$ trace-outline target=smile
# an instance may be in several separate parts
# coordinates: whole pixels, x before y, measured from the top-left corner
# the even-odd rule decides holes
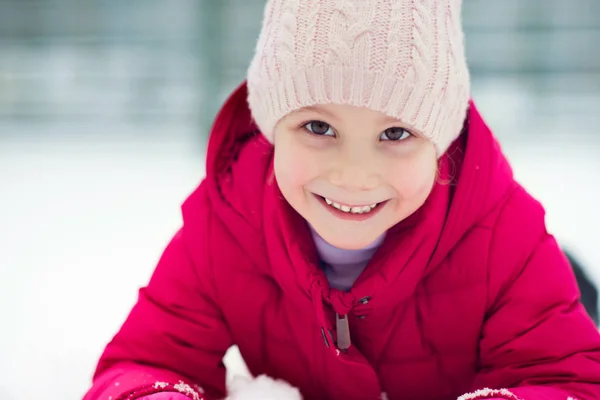
[[[321,204],[335,216],[340,219],[356,221],[362,221],[370,218],[377,214],[381,210],[388,200],[382,202],[369,204],[360,205],[354,204],[355,205],[341,203],[325,197],[315,194],[314,195]]]
[[[335,202],[327,198],[323,198],[328,205],[346,213],[359,214],[364,214],[370,212],[377,207],[377,203],[369,205],[355,206],[346,205]]]

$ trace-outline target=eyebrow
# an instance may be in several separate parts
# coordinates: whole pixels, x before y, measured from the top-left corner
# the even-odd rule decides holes
[[[386,115],[381,118],[381,122],[385,124],[390,124],[394,123],[395,124],[399,124],[403,125],[402,121],[401,121],[398,119],[388,115]]]
[[[297,110],[296,113],[309,112],[315,112],[329,117],[336,120],[340,120],[339,119],[335,114],[323,109],[315,107],[316,106],[308,106]]]
[[[339,121],[339,117],[338,117],[333,113],[324,109],[314,106],[309,106],[301,108],[295,111],[295,113],[314,112],[331,118],[332,119]],[[380,116],[380,123],[384,125],[391,124],[396,124],[400,126],[406,125],[399,120],[391,116],[387,115]]]

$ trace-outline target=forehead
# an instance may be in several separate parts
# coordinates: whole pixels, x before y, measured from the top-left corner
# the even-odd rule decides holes
[[[365,107],[360,107],[344,104],[320,104],[302,108],[294,112],[293,114],[300,115],[321,115],[336,120],[348,120],[359,119],[363,121],[366,120],[381,124],[388,124],[401,123],[401,121],[385,114]]]

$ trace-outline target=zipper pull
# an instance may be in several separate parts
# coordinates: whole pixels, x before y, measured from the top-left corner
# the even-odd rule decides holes
[[[349,324],[347,315],[340,316],[337,312],[336,314],[336,324],[337,342],[337,346],[341,351],[346,352],[351,345],[351,340],[350,335]]]

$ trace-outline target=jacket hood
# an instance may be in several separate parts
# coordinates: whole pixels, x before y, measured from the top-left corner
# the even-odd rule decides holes
[[[260,190],[267,179],[273,179],[269,171],[274,147],[263,137],[253,121],[248,105],[246,84],[242,83],[225,102],[216,118],[210,135],[206,161],[207,181],[219,198],[212,198],[221,203],[219,214],[228,213],[235,215],[237,220],[258,231],[262,228],[262,207],[263,195]],[[450,164],[451,188],[451,197],[443,229],[432,262],[441,261],[470,228],[482,220],[502,201],[515,184],[511,168],[503,154],[499,144],[482,118],[473,101],[471,101],[463,132],[446,154]],[[241,152],[246,145],[253,147],[256,151]],[[246,162],[253,162],[253,168],[248,169]]]

